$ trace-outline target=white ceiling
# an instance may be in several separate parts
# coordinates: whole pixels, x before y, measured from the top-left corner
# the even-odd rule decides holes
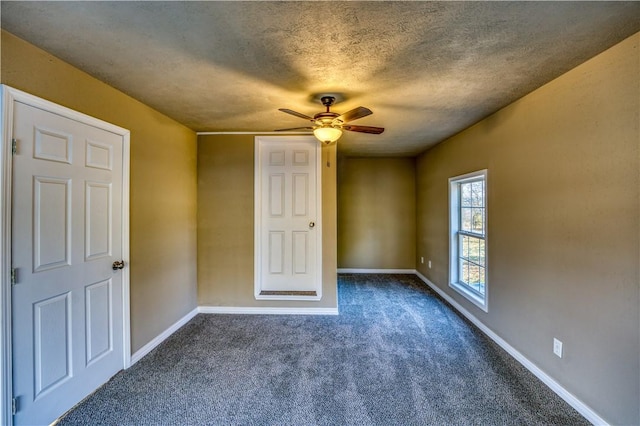
[[[276,110],[285,107],[311,116],[323,107],[312,99],[315,94],[328,92],[344,94],[345,101],[334,106],[337,113],[362,105],[375,113],[352,124],[386,127],[382,136],[346,132],[339,142],[340,153],[351,155],[414,155],[471,125],[636,32],[640,30],[640,2],[146,2],[1,2],[2,28],[38,46],[197,131],[271,131],[277,128],[305,126],[307,122]]]

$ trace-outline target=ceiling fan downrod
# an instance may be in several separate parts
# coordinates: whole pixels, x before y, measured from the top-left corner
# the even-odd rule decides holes
[[[326,108],[326,112],[330,112],[330,108],[335,102],[335,97],[331,96],[325,96],[321,97],[321,102]]]

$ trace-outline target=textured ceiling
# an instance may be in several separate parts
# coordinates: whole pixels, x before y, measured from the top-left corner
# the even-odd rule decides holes
[[[636,32],[640,30],[640,2],[210,2],[1,2],[2,28],[38,46],[197,131],[264,131],[306,125],[305,121],[276,110],[286,107],[312,116],[323,107],[312,99],[314,94],[326,92],[344,93],[345,101],[334,106],[337,113],[362,105],[375,113],[352,124],[380,126],[387,129],[381,136],[346,132],[339,142],[340,153],[354,155],[414,155],[471,125]]]

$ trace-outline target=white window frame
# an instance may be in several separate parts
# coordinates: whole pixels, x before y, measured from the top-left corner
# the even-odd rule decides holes
[[[489,290],[488,267],[488,208],[487,204],[488,182],[488,170],[485,169],[450,178],[449,179],[449,247],[450,251],[449,262],[449,286],[471,302],[486,312],[488,312],[488,298]],[[459,273],[459,264],[458,260],[459,256],[460,208],[460,184],[480,179],[484,180],[484,202],[485,214],[484,218],[485,264],[485,274],[484,295],[472,290],[468,285],[460,282]]]

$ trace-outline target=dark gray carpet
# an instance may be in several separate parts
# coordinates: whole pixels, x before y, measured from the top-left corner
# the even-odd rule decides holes
[[[436,425],[582,425],[588,422],[500,348],[457,314],[413,275],[340,275],[339,280],[340,316],[199,315],[130,369],[117,375],[64,418],[61,425]]]

